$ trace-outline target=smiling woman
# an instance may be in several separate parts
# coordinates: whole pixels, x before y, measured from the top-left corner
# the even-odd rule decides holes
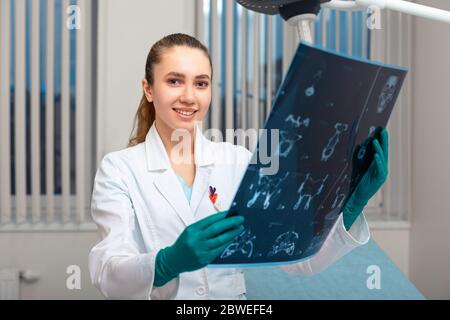
[[[100,241],[92,248],[89,258],[90,273],[93,284],[108,298],[145,299],[245,299],[246,288],[243,271],[239,268],[205,268],[213,261],[230,245],[237,236],[246,232],[243,215],[233,216],[226,211],[220,212],[221,208],[229,208],[251,158],[251,152],[244,147],[227,142],[214,142],[206,138],[197,123],[203,120],[208,111],[211,100],[212,66],[208,51],[197,39],[183,34],[172,34],[158,41],[150,50],[142,83],[144,93],[136,116],[137,132],[130,140],[130,148],[107,154],[102,160],[95,179],[92,197],[92,216],[99,229]],[[320,252],[311,259],[290,265],[284,270],[302,274],[312,274],[322,270],[355,247],[367,242],[370,237],[367,224],[363,215],[359,215],[349,231],[345,229],[342,218],[338,220]],[[176,162],[180,150],[183,154],[182,163]],[[182,144],[178,140],[178,129],[182,129]]]
[[[136,115],[137,127],[137,135],[130,140],[130,145],[142,142],[150,127],[154,124],[157,131],[161,138],[174,170],[184,181],[189,187],[193,183],[195,174],[194,155],[195,127],[197,123],[202,121],[208,111],[211,100],[211,92],[212,64],[207,49],[196,39],[186,34],[172,34],[163,38],[153,45],[148,55],[145,70],[145,78],[141,81],[144,93]],[[173,137],[174,130],[185,130],[182,139],[182,149],[179,155],[172,156],[173,151],[176,152],[180,140]],[[183,163],[178,160],[181,154]]]

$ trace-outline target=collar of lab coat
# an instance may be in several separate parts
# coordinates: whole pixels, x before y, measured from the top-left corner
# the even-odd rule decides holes
[[[155,123],[153,123],[146,136],[145,143],[147,159],[147,167],[149,171],[156,170],[169,169],[171,166],[169,158],[161,138],[156,128]],[[196,166],[207,166],[214,163],[214,157],[211,148],[211,142],[202,133],[198,125],[195,125],[194,157]]]
[[[153,124],[147,134],[145,142],[147,166],[149,171],[162,169],[159,175],[156,176],[153,183],[163,196],[173,208],[183,223],[187,226],[195,222],[195,215],[201,201],[208,189],[211,167],[210,165],[214,164],[214,156],[212,148],[212,142],[205,138],[198,126],[195,127],[194,157],[196,165],[196,175],[192,189],[191,201],[189,203],[175,174],[171,167],[169,158],[155,125]]]

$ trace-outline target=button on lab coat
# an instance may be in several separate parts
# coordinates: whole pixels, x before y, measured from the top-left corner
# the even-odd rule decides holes
[[[171,166],[167,153],[154,124],[147,134],[145,142],[123,150],[109,153],[102,159],[95,178],[91,204],[92,217],[98,228],[99,240],[89,253],[89,269],[92,282],[106,298],[113,299],[243,299],[246,291],[244,275],[241,269],[233,268],[206,268],[181,274],[161,287],[154,286],[155,257],[159,250],[174,243],[185,228],[195,222],[217,212],[209,198],[209,185],[215,187],[221,207],[228,209],[252,155],[246,148],[226,142],[211,142],[196,128],[194,151],[196,171],[190,204]],[[308,275],[319,272],[356,247],[368,242],[370,235],[366,220],[363,214],[357,219],[349,231],[345,230],[341,213],[320,251],[310,259],[280,267],[290,273]]]

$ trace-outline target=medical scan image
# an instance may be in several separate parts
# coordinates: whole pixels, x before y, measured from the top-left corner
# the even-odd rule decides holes
[[[318,252],[338,218],[347,199],[368,168],[373,157],[372,141],[387,124],[402,86],[407,70],[370,61],[353,58],[301,43],[298,47],[289,69],[279,89],[264,127],[267,131],[267,137],[259,141],[229,209],[229,215],[241,215],[245,216],[244,229],[213,263],[224,266],[253,266],[257,264],[285,264],[309,258]],[[278,172],[268,174],[258,158],[261,145],[271,140],[271,134],[278,129],[279,140],[276,147],[268,153],[274,160],[277,156],[279,163]]]

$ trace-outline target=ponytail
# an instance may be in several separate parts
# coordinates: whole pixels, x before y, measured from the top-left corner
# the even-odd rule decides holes
[[[128,147],[130,147],[145,141],[145,138],[149,130],[155,119],[155,110],[153,102],[149,102],[144,93],[135,116],[133,127],[133,130],[130,137]]]

